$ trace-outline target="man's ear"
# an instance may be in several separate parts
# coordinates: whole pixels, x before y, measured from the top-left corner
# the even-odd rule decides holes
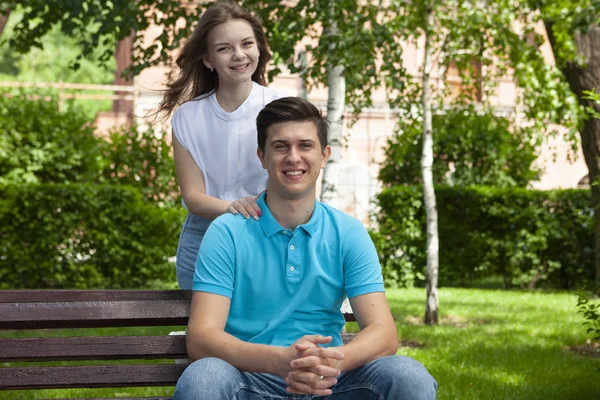
[[[324,168],[327,162],[331,155],[331,149],[329,145],[328,145],[323,149],[322,153],[323,157],[321,164],[321,169]]]
[[[265,161],[264,156],[264,152],[259,148],[261,147],[257,147],[257,155],[261,163],[263,169],[266,169]]]
[[[209,61],[207,56],[203,57],[203,60],[202,60],[205,66],[212,71],[214,67],[213,66],[211,62]]]

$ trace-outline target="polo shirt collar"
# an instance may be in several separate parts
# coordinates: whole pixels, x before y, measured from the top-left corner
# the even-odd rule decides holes
[[[266,204],[265,197],[266,199],[266,191],[261,194],[257,200],[257,203],[262,212],[262,216],[259,218],[259,222],[266,236],[269,237],[276,233],[277,233],[285,229],[277,222]],[[310,220],[306,223],[297,227],[304,229],[311,237],[318,230],[318,220],[320,219],[321,209],[320,204],[315,198],[315,203],[313,213]]]

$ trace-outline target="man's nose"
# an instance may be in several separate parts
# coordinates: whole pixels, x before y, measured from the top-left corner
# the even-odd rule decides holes
[[[297,147],[292,146],[289,151],[287,157],[287,162],[291,163],[295,163],[299,161],[300,159],[300,157],[298,149],[295,148]]]

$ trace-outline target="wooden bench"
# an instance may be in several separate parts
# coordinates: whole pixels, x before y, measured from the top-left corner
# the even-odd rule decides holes
[[[139,336],[89,336],[51,337],[44,331],[39,331],[38,337],[18,338],[0,338],[0,383],[0,390],[139,387],[174,386],[187,365],[173,362],[173,359],[187,359],[185,335]],[[0,290],[0,330],[26,330],[81,328],[168,326],[181,331],[187,323],[191,298],[191,291],[101,290]],[[93,365],[81,365],[51,366],[45,365],[7,366],[3,363],[27,363],[45,361],[76,361],[99,360]],[[138,360],[138,363],[119,364],[117,360]],[[353,334],[343,334],[343,341],[348,342]],[[354,321],[353,314],[345,314],[346,321]],[[147,399],[170,399],[170,397],[143,397]]]

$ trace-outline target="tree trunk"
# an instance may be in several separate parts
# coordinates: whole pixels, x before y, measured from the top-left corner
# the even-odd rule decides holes
[[[582,57],[584,61],[583,66],[573,62],[563,62],[556,60],[569,85],[581,105],[585,107],[591,107],[600,112],[600,107],[594,102],[583,98],[583,90],[591,91],[600,89],[600,26],[594,25],[584,34],[575,34],[574,41],[578,56]],[[583,153],[589,172],[589,178],[592,196],[592,205],[594,209],[595,235],[595,281],[600,283],[600,186],[596,184],[600,176],[600,120],[596,118],[588,118],[579,130],[580,134]],[[546,28],[551,45],[555,48],[555,40],[552,22],[545,21]]]
[[[129,77],[124,77],[123,73],[132,63],[132,55],[135,33],[133,32],[127,37],[117,42],[115,50],[116,67],[115,74],[114,85],[133,85],[133,80]],[[125,113],[129,115],[133,114],[133,102],[121,98],[113,100],[112,111],[114,112]],[[128,92],[117,92],[123,96],[129,94]]]
[[[339,194],[336,185],[340,178],[339,164],[341,159],[342,141],[343,116],[345,101],[345,95],[346,87],[343,66],[328,66],[328,91],[327,118],[329,122],[329,144],[331,148],[331,155],[324,169],[323,174],[321,197],[321,201],[335,207],[339,207]]]
[[[338,184],[340,176],[339,165],[341,158],[343,118],[346,92],[345,69],[343,65],[334,65],[328,57],[327,64],[327,81],[328,91],[327,118],[329,122],[329,144],[331,148],[331,155],[324,169],[321,190],[321,201],[334,207],[339,208],[339,194],[336,185]],[[323,34],[335,37],[338,33],[338,28],[335,22],[335,1],[329,2],[329,17],[330,25],[325,27]],[[330,52],[335,50],[335,40],[329,47]]]
[[[433,156],[432,113],[432,96],[430,84],[431,62],[431,56],[430,31],[433,25],[434,19],[432,4],[427,9],[425,28],[425,42],[422,84],[423,122],[423,145],[421,163],[423,179],[423,184],[427,223],[427,258],[426,281],[426,297],[425,324],[432,325],[438,324],[438,296],[437,289],[439,265],[439,255],[438,220],[432,170]]]
[[[345,69],[343,65],[334,65],[328,58],[327,63],[327,82],[328,90],[327,117],[329,124],[328,137],[331,150],[331,155],[324,169],[323,174],[320,201],[336,208],[340,208],[339,195],[336,185],[339,181],[340,175],[339,166],[341,158],[342,143],[343,119],[346,92]],[[329,6],[331,14],[330,19],[331,25],[325,28],[323,33],[329,35],[335,35],[339,32],[333,16],[335,4],[332,0]],[[347,297],[341,307],[342,312],[347,313],[352,313],[353,311]],[[333,50],[335,45],[331,45],[329,50]],[[346,332],[346,325],[341,332]]]
[[[4,28],[5,28],[9,18],[11,11],[10,9],[2,9],[4,10],[0,10],[0,36],[1,38]]]

